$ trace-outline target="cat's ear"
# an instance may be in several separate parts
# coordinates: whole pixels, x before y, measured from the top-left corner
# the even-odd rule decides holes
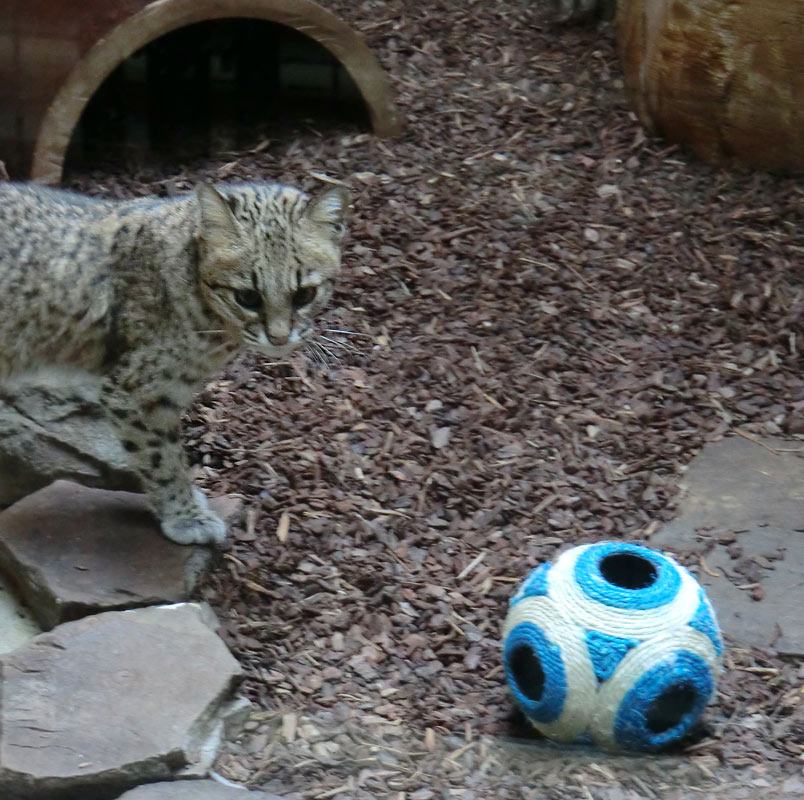
[[[195,192],[200,211],[200,223],[199,237],[208,247],[218,251],[234,247],[239,243],[239,234],[238,225],[225,199],[212,185],[202,182],[197,185]]]
[[[342,235],[345,221],[349,206],[350,198],[348,190],[342,186],[328,186],[318,192],[310,199],[305,213],[308,218],[314,222],[331,226],[336,235]]]

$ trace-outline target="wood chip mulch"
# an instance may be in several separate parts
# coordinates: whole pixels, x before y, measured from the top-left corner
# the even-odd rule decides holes
[[[794,796],[800,791],[804,730],[800,691],[804,668],[769,653],[732,648],[718,698],[700,738],[675,759],[629,759],[531,744],[527,757],[505,738],[523,735],[500,672],[499,631],[507,600],[523,575],[566,545],[612,537],[644,541],[672,514],[680,471],[706,442],[731,433],[795,435],[804,433],[804,372],[802,365],[804,191],[798,180],[715,171],[643,132],[627,105],[610,27],[552,27],[539,3],[382,0],[357,4],[327,3],[360,31],[391,74],[407,128],[400,140],[383,142],[362,131],[300,125],[293,139],[260,140],[242,151],[158,169],[87,171],[70,179],[73,187],[117,195],[187,189],[197,180],[277,179],[311,188],[320,173],[349,182],[356,199],[343,276],[321,343],[331,354],[300,355],[282,366],[246,358],[208,386],[188,420],[188,442],[201,484],[214,493],[238,493],[246,510],[202,593],[222,619],[223,635],[246,670],[245,692],[260,706],[247,734],[219,763],[220,774],[294,798],[637,798],[710,797]]]

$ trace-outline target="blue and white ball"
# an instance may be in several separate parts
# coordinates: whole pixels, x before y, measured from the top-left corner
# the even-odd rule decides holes
[[[592,741],[604,747],[654,751],[678,741],[694,726],[713,695],[722,664],[723,644],[715,613],[704,591],[692,574],[672,559],[652,549],[628,543],[606,542],[576,547],[562,553],[553,564],[543,564],[529,575],[512,599],[504,630],[503,658],[506,675],[515,698],[528,720],[545,736],[562,741]]]

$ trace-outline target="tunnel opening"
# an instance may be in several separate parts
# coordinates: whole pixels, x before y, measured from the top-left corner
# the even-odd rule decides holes
[[[357,86],[341,62],[317,41],[286,25],[259,19],[229,18],[194,23],[165,34],[137,50],[112,71],[89,100],[72,135],[64,167],[67,173],[110,164],[138,165],[212,156],[286,140],[303,131],[323,132],[371,130],[368,108]]]

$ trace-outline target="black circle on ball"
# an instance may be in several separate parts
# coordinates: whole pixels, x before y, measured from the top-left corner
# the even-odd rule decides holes
[[[615,553],[604,557],[600,563],[600,573],[607,582],[622,588],[632,590],[646,589],[658,579],[658,572],[656,566],[650,561],[638,555],[627,553]]]
[[[545,685],[545,673],[540,659],[529,646],[523,644],[516,647],[510,655],[510,667],[511,673],[519,689],[525,697],[532,701],[537,702],[541,701]]]
[[[687,685],[671,686],[664,692],[654,699],[648,708],[645,717],[645,723],[648,730],[654,734],[660,734],[677,726],[684,718],[688,714],[694,710],[698,696],[693,687]]]

